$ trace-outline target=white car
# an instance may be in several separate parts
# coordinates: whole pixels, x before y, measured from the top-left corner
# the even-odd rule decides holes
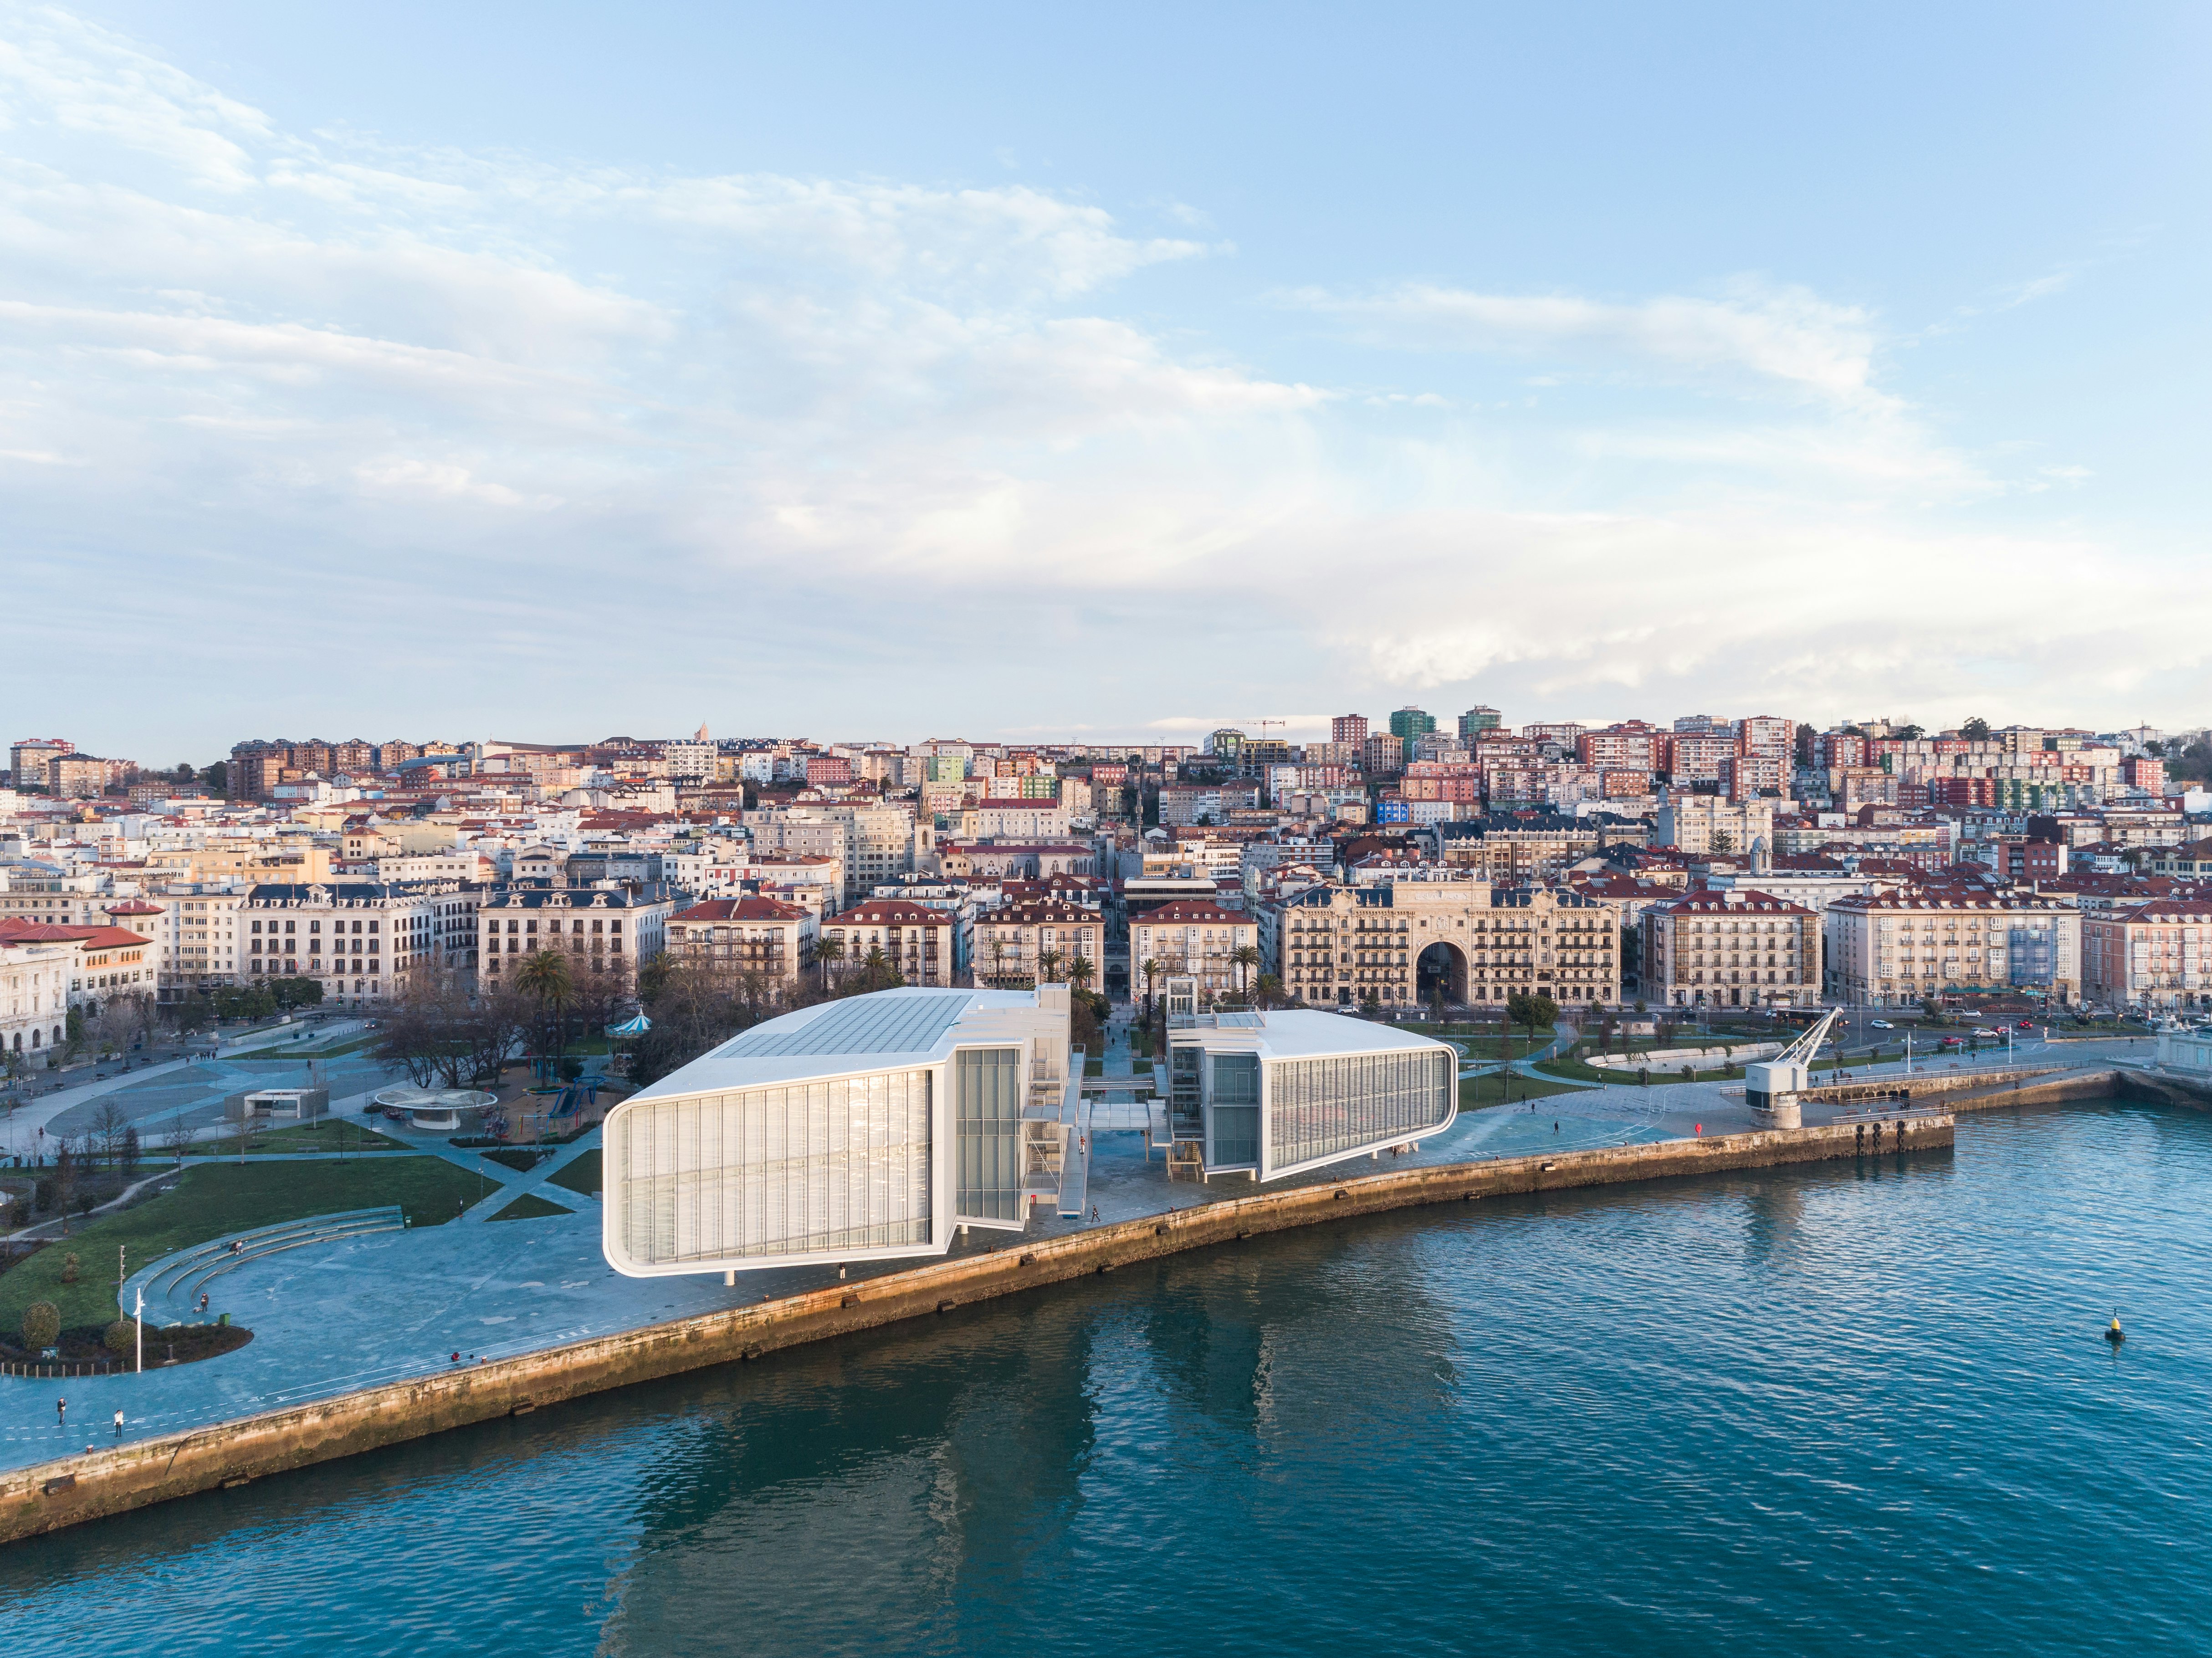
[[[1888,1030],[1895,1029],[1894,1025],[1889,1021],[1877,1019],[1869,1022],[1869,1028],[1874,1029]]]
[[[1997,1038],[2002,1034],[1996,1029],[1985,1027],[1975,1029],[1972,1034],[1975,1038]]]

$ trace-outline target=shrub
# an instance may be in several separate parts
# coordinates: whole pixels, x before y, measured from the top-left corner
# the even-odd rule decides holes
[[[119,1355],[131,1353],[134,1348],[137,1334],[137,1326],[130,1319],[118,1319],[108,1326],[104,1333],[104,1344],[108,1350]]]
[[[25,1349],[34,1351],[52,1346],[58,1342],[60,1330],[60,1313],[53,1303],[35,1302],[26,1309],[21,1323],[21,1333]]]
[[[65,1255],[59,1281],[66,1284],[73,1284],[78,1281],[80,1271],[80,1258],[74,1253]]]

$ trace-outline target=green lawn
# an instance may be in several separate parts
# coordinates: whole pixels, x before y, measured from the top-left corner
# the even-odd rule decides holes
[[[330,1119],[319,1127],[304,1125],[256,1132],[250,1143],[247,1155],[312,1152],[407,1151],[411,1149],[398,1141],[343,1119]],[[186,1150],[188,1157],[236,1157],[238,1149],[234,1132],[222,1141],[198,1141]]]
[[[1516,1074],[1499,1073],[1462,1080],[1460,1084],[1460,1108],[1471,1109],[1520,1100],[1540,1098],[1553,1095],[1581,1091],[1565,1083],[1548,1082]]]
[[[547,1184],[556,1185],[586,1196],[602,1189],[602,1156],[600,1149],[595,1147],[580,1154],[547,1178]]]
[[[437,1224],[454,1218],[461,1203],[477,1200],[478,1177],[440,1157],[416,1156],[349,1162],[192,1164],[179,1175],[175,1190],[83,1225],[0,1276],[0,1327],[18,1329],[24,1308],[35,1300],[52,1300],[60,1309],[64,1327],[113,1320],[116,1248],[127,1245],[129,1268],[134,1272],[171,1251],[221,1239],[224,1235],[319,1214],[399,1204],[413,1225]],[[80,1281],[66,1285],[60,1279],[68,1254],[81,1258]]]
[[[1104,1073],[1104,1062],[1103,1058],[1086,1058],[1084,1064],[1084,1074],[1086,1078],[1094,1077],[1103,1077]]]
[[[489,1217],[490,1221],[520,1220],[572,1214],[573,1211],[547,1200],[533,1192],[523,1193],[513,1201]]]

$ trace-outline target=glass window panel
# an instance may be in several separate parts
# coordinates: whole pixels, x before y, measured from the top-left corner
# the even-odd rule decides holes
[[[963,1049],[955,1054],[957,1177],[955,1212],[957,1215],[980,1219],[1021,1220],[1021,1052],[1020,1048]]]

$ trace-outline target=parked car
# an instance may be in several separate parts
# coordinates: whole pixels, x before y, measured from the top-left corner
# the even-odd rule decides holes
[[[1876,1019],[1870,1022],[1869,1028],[1882,1030],[1890,1030],[1896,1028],[1892,1022],[1880,1019]]]

